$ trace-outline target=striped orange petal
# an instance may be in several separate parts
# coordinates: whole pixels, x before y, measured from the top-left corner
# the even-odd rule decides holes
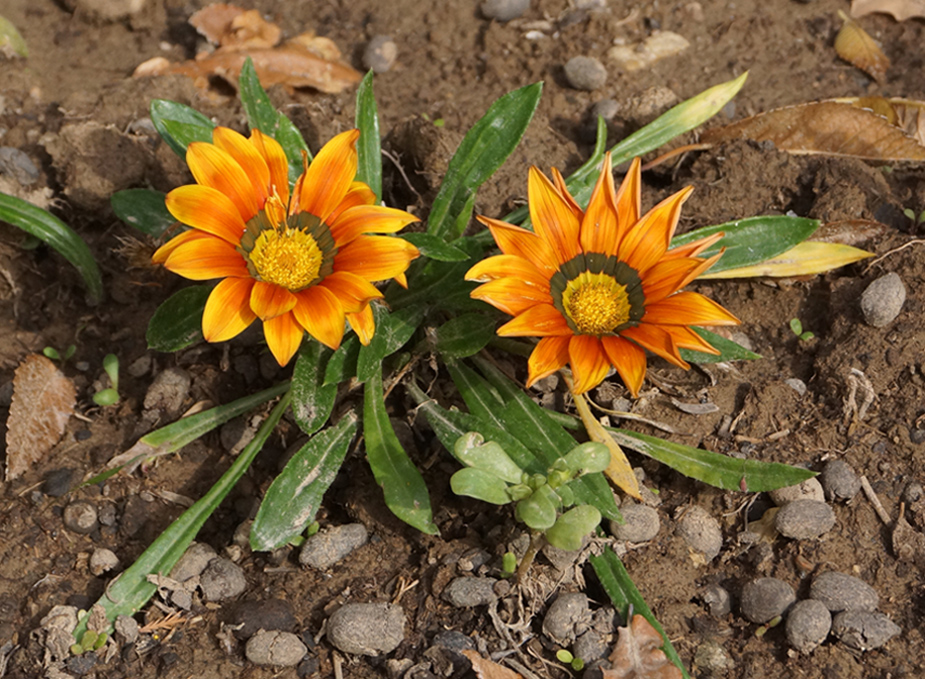
[[[278,285],[262,281],[256,281],[252,290],[250,302],[251,308],[258,317],[264,321],[278,317],[292,310],[297,301],[295,294]]]
[[[620,257],[642,276],[657,262],[663,257],[674,234],[680,215],[682,205],[693,191],[693,187],[687,187],[664,200],[647,213],[626,235],[620,245]]]
[[[582,249],[587,253],[602,253],[609,256],[614,255],[618,249],[620,232],[617,217],[617,208],[614,202],[615,194],[610,153],[606,153],[600,175],[589,202],[587,210],[581,223],[580,238]]]
[[[579,221],[569,204],[563,197],[549,179],[534,166],[529,169],[528,184],[528,198],[530,215],[535,233],[550,245],[559,265],[564,264],[580,253],[579,240]]]
[[[568,205],[580,223],[583,217],[584,212],[569,192],[565,178],[562,175],[558,168],[553,167],[551,170],[553,177],[553,183],[556,189]]]
[[[358,313],[347,313],[346,318],[357,335],[362,345],[366,346],[370,343],[375,331],[375,323],[372,306],[368,305]]]
[[[181,245],[195,241],[203,241],[213,239],[212,235],[194,229],[182,232],[158,248],[152,256],[152,262],[156,264],[163,264],[172,252]]]
[[[618,228],[619,232],[618,243],[625,235],[639,220],[641,207],[641,162],[638,157],[633,159],[630,167],[614,197],[618,216]]]
[[[285,313],[279,316],[264,321],[263,328],[268,347],[280,366],[285,366],[298,350],[304,335],[304,330],[296,321],[292,313]]]
[[[498,329],[496,333],[500,336],[534,336],[538,337],[571,335],[572,332],[561,313],[551,304],[539,304],[528,309]]]
[[[318,285],[326,288],[336,296],[346,313],[359,313],[371,300],[382,298],[383,294],[369,282],[357,275],[346,270],[328,275]]]
[[[673,364],[684,369],[690,369],[689,364],[681,358],[676,345],[672,337],[664,328],[648,323],[644,323],[638,326],[622,331],[620,335],[632,340],[644,348],[663,358]]]
[[[358,181],[353,181],[344,198],[332,212],[329,216],[327,223],[330,225],[334,225],[342,213],[349,208],[362,205],[373,205],[377,204],[376,196],[366,183]]]
[[[274,191],[279,197],[284,205],[288,204],[289,194],[289,184],[288,161],[281,145],[271,137],[254,128],[251,132],[250,142],[265,161],[269,171],[269,181],[268,188],[271,195]]]
[[[604,351],[599,338],[587,335],[575,335],[570,338],[568,350],[570,364],[574,379],[574,392],[579,394],[583,393],[600,384],[610,370],[611,366]]]
[[[402,239],[386,236],[361,235],[340,249],[334,260],[334,271],[349,271],[371,282],[386,280],[403,274],[410,262],[418,256],[419,252],[415,246]]]
[[[203,335],[207,342],[221,342],[235,337],[248,327],[256,319],[256,315],[252,310],[250,304],[250,293],[255,281],[250,278],[226,278],[218,283],[210,294],[204,309],[202,325]]]
[[[305,173],[299,198],[299,210],[316,216],[323,222],[327,222],[331,214],[346,196],[356,175],[358,166],[358,158],[355,144],[360,132],[354,129],[339,134],[326,143],[315,157]]]
[[[721,252],[708,259],[702,260],[697,258],[663,259],[650,269],[643,283],[643,289],[647,304],[651,304],[659,301],[682,288],[709,269],[720,258],[723,253]]]
[[[238,245],[245,228],[245,223],[233,201],[225,194],[212,187],[197,185],[185,185],[172,190],[165,196],[166,207],[177,220],[198,230],[214,235],[234,245]]]
[[[234,247],[222,239],[212,236],[203,238],[197,238],[180,244],[173,248],[163,265],[172,272],[191,280],[206,280],[229,277],[248,277],[249,273],[244,258]]]
[[[337,218],[329,223],[331,232],[337,246],[341,247],[351,242],[361,235],[368,233],[381,233],[386,234],[395,233],[411,223],[419,221],[418,218],[405,211],[391,208],[372,205],[358,205],[341,212]]]
[[[568,346],[570,338],[566,336],[543,337],[532,352],[529,358],[528,365],[529,375],[527,383],[528,388],[538,381],[562,368],[569,360]]]
[[[624,383],[634,398],[638,397],[646,371],[646,361],[645,352],[642,348],[623,338],[615,336],[606,336],[601,338],[602,345],[608,359],[617,371]]]
[[[642,322],[660,325],[735,325],[739,323],[738,319],[716,302],[698,293],[689,291],[682,291],[653,304],[647,305]]]
[[[216,127],[213,132],[213,144],[218,148],[225,151],[241,168],[249,179],[254,193],[261,205],[269,195],[269,188],[271,184],[270,170],[266,160],[253,143],[247,138],[235,131],[225,127]]]
[[[330,348],[335,350],[340,346],[345,329],[345,313],[343,307],[335,294],[323,286],[317,285],[296,293],[297,301],[292,313],[300,325],[313,337]]]
[[[502,253],[521,257],[530,261],[542,272],[551,277],[559,269],[556,257],[550,245],[536,234],[523,228],[512,225],[502,221],[478,215],[476,219],[488,228]]]
[[[549,291],[529,284],[515,278],[501,278],[483,284],[470,293],[472,299],[479,299],[510,315],[515,316],[538,304],[552,305],[553,301]]]
[[[210,143],[194,142],[187,147],[186,159],[192,173],[198,184],[213,188],[226,195],[235,205],[241,217],[245,222],[254,216],[262,207],[266,197],[266,186],[256,186],[237,162],[225,151]]]
[[[549,291],[549,279],[543,275],[530,261],[520,256],[502,254],[489,257],[482,260],[469,269],[465,276],[465,280],[482,282],[509,277],[517,278],[542,290]]]
[[[669,333],[678,347],[715,355],[719,355],[721,352],[712,346],[691,328],[684,326],[666,326],[659,326]]]

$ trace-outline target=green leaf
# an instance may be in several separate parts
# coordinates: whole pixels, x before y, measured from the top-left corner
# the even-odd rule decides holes
[[[357,91],[355,125],[361,132],[357,147],[358,157],[358,169],[356,180],[366,183],[375,194],[377,201],[381,200],[382,188],[382,164],[379,120],[376,101],[373,90],[373,72],[371,69],[362,80]]]
[[[257,513],[250,535],[250,546],[255,551],[269,551],[282,546],[301,533],[314,519],[324,494],[334,480],[341,467],[350,443],[356,434],[357,420],[355,413],[349,412],[335,425],[317,434],[294,455],[269,487]]]
[[[451,489],[457,495],[475,498],[496,505],[504,505],[510,503],[511,499],[507,492],[507,485],[504,481],[483,469],[470,467],[466,467],[453,474],[450,480]]]
[[[516,503],[515,516],[533,530],[543,531],[553,527],[557,517],[556,500],[553,492],[548,485],[541,485],[531,495]]]
[[[735,458],[628,430],[606,427],[618,444],[655,459],[689,477],[718,488],[751,492],[763,492],[798,484],[807,479],[816,476],[816,472],[780,463]]]
[[[382,304],[374,304],[373,309],[376,327],[375,333],[369,344],[360,348],[357,364],[357,379],[362,383],[370,379],[374,374],[381,373],[381,366],[382,360],[402,347],[411,337],[420,324],[423,316],[423,310],[416,307],[409,307],[390,313]]]
[[[602,472],[609,466],[610,458],[610,453],[605,444],[594,442],[586,442],[575,447],[564,456],[565,464],[572,473],[579,475]]]
[[[507,454],[497,442],[493,441],[486,442],[483,436],[477,432],[470,432],[458,438],[452,449],[455,457],[469,467],[477,468],[488,473],[494,477],[512,484],[521,483],[523,471]]]
[[[495,320],[488,316],[476,313],[468,313],[455,317],[436,329],[436,350],[445,357],[464,358],[475,354],[482,350],[495,337]]]
[[[361,346],[357,335],[349,335],[326,363],[323,386],[338,385],[349,380],[356,375],[358,357]]]
[[[600,523],[602,517],[600,513],[595,507],[588,505],[579,505],[566,512],[558,518],[553,526],[546,531],[546,537],[550,544],[560,549],[571,551],[581,549],[584,537],[591,533]]]
[[[430,501],[426,485],[423,478],[402,447],[393,429],[385,408],[381,371],[370,377],[365,386],[363,420],[367,457],[377,483],[383,488],[386,505],[398,518],[425,533],[435,535],[439,532],[433,521]]]
[[[410,242],[418,248],[422,255],[434,260],[445,262],[454,262],[467,261],[470,257],[468,253],[452,244],[447,243],[441,239],[431,234],[420,232],[401,233],[398,237]]]
[[[254,68],[252,59],[248,56],[242,65],[239,80],[239,94],[247,119],[249,128],[257,129],[275,139],[279,121],[279,115],[261,84]]]
[[[19,56],[24,58],[28,57],[28,51],[26,43],[14,25],[8,20],[0,15],[0,55],[8,51]]]
[[[733,341],[702,328],[692,326],[693,330],[721,353],[716,355],[685,349],[680,349],[681,357],[688,362],[703,364],[740,360],[756,360],[762,357]]]
[[[589,559],[602,586],[623,618],[629,625],[629,609],[631,604],[634,613],[642,615],[662,637],[664,642],[662,649],[670,661],[680,669],[683,679],[691,679],[689,674],[662,627],[648,606],[617,555],[610,549],[606,549],[600,556],[590,555]]]
[[[276,138],[283,148],[288,163],[290,188],[292,188],[303,171],[303,152],[309,163],[313,160],[313,156],[301,133],[286,115],[279,114],[279,127]]]
[[[819,221],[806,218],[783,216],[759,216],[700,228],[673,238],[670,247],[674,248],[720,232],[726,233],[719,241],[697,256],[707,258],[725,248],[725,253],[711,268],[708,273],[712,274],[731,269],[754,265],[789,250],[810,236],[819,227]]]
[[[165,207],[165,194],[161,192],[147,189],[128,189],[114,193],[111,198],[111,207],[118,218],[126,224],[154,238],[159,238],[169,228],[178,222]]]
[[[333,409],[337,392],[337,384],[324,385],[324,380],[326,364],[331,352],[314,339],[302,343],[293,373],[292,384],[292,412],[297,424],[306,435],[312,435],[326,423]]]
[[[44,242],[60,254],[75,267],[84,280],[91,298],[97,303],[102,299],[103,289],[101,274],[91,251],[83,239],[73,230],[59,219],[48,212],[20,198],[0,193],[0,219]]]
[[[187,146],[194,141],[212,142],[212,134],[215,124],[207,117],[188,106],[167,100],[155,99],[150,103],[150,115],[155,128],[163,139],[177,155],[185,159]]]
[[[212,289],[210,286],[201,285],[183,288],[160,305],[149,321],[146,336],[149,349],[165,352],[174,352],[192,345],[202,339],[202,318],[204,307]]]
[[[440,190],[433,203],[428,222],[428,233],[451,242],[462,234],[459,222],[460,215],[464,213],[478,187],[499,168],[519,143],[537,107],[542,90],[542,83],[536,83],[508,93],[494,102],[487,112],[467,133],[450,162]]]

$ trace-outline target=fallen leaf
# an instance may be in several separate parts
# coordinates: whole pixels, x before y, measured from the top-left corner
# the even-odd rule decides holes
[[[885,118],[892,125],[902,130],[921,145],[925,147],[925,102],[898,98],[888,98],[876,97],[848,98],[838,98],[831,101],[849,104],[858,108],[866,109]]]
[[[840,243],[804,241],[788,251],[755,265],[730,269],[715,273],[707,273],[698,278],[703,279],[721,279],[763,277],[791,277],[812,275],[826,272],[873,256],[873,253]]]
[[[193,14],[188,21],[198,32],[211,42],[220,46],[235,46],[241,48],[256,47],[271,48],[279,42],[281,35],[281,30],[278,26],[263,19],[257,10],[247,10],[228,4],[218,3],[206,7]]]
[[[14,372],[12,401],[7,424],[7,446],[6,479],[11,480],[18,477],[49,452],[60,439],[74,410],[76,392],[72,382],[59,371],[51,360],[39,354],[29,354]]]
[[[812,241],[844,244],[857,246],[870,241],[878,241],[884,237],[891,231],[890,227],[878,221],[863,219],[849,219],[823,223],[812,235]]]
[[[925,0],[853,0],[850,10],[851,15],[856,18],[875,12],[891,14],[898,22],[914,17],[925,17]]]
[[[890,61],[878,44],[861,26],[839,11],[839,16],[845,21],[835,39],[834,47],[837,54],[841,58],[869,74],[877,81],[881,83],[885,80]]]
[[[28,50],[25,42],[16,28],[10,21],[0,15],[0,56],[8,58],[20,57],[24,58],[28,56]]]
[[[482,657],[475,651],[466,649],[460,652],[471,662],[473,671],[479,679],[523,679],[522,675]]]
[[[682,679],[682,674],[678,668],[670,662],[661,648],[664,642],[661,636],[642,615],[637,614],[633,616],[630,626],[618,628],[619,635],[617,643],[609,658],[613,669],[602,669],[603,679]]]

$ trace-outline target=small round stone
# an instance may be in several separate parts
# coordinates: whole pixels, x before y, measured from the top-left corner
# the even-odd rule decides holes
[[[92,503],[82,500],[78,500],[70,503],[64,510],[63,515],[63,522],[66,528],[74,533],[83,534],[89,534],[98,527],[98,514],[96,508]]]
[[[206,601],[221,601],[232,598],[242,593],[246,588],[247,582],[242,568],[230,560],[222,557],[216,557],[210,561],[200,578],[200,586]]]
[[[318,533],[307,539],[299,555],[300,563],[322,571],[331,567],[346,557],[356,549],[366,544],[368,537],[368,531],[362,523],[340,525]]]
[[[812,539],[817,538],[832,529],[836,521],[834,511],[827,503],[816,500],[802,499],[791,502],[780,509],[775,518],[775,527],[783,536],[795,539]]]
[[[680,519],[678,527],[678,532],[692,550],[701,554],[708,563],[718,555],[722,547],[722,533],[718,521],[701,507],[696,505],[689,508]]]
[[[246,659],[255,664],[265,666],[290,667],[298,664],[308,651],[305,645],[298,636],[292,633],[275,630],[268,631],[261,629],[248,640],[245,649]]]
[[[775,578],[759,578],[746,584],[742,591],[740,607],[743,615],[752,622],[760,624],[766,623],[785,612],[796,599],[793,588],[787,583]]]
[[[788,612],[785,631],[789,643],[798,651],[805,654],[809,653],[822,643],[828,635],[832,624],[831,614],[824,604],[813,599],[808,599],[796,603]]]
[[[585,594],[578,592],[564,592],[559,594],[555,601],[551,604],[544,618],[542,626],[543,634],[562,646],[568,646],[581,634],[589,628],[592,618],[588,603],[588,598]]]
[[[873,327],[883,327],[892,322],[899,315],[906,298],[906,290],[902,280],[896,272],[891,272],[872,282],[861,295],[860,306],[866,322]]]
[[[404,639],[405,614],[400,606],[384,603],[352,603],[345,605],[333,613],[327,621],[327,639],[339,650],[346,653],[369,655],[373,656],[393,651]]]
[[[728,591],[718,584],[711,584],[704,588],[701,597],[704,602],[709,608],[711,615],[716,618],[722,618],[729,614],[731,610],[731,597]]]
[[[217,553],[209,544],[194,542],[190,546],[171,570],[170,577],[175,580],[183,582],[193,577],[201,575],[208,565],[211,560],[217,557]]]
[[[822,485],[816,478],[810,478],[798,484],[776,489],[769,492],[769,496],[777,506],[783,506],[796,500],[807,499],[821,501],[825,501],[825,496]]]
[[[851,648],[862,651],[872,650],[882,646],[903,630],[885,615],[878,612],[857,610],[839,612],[834,618],[832,625],[832,632],[838,639]]]
[[[709,677],[718,675],[721,676],[726,672],[734,667],[734,663],[731,657],[724,647],[717,643],[712,641],[707,641],[699,646],[695,653],[694,664],[700,671],[699,676]]]
[[[879,603],[879,596],[875,589],[860,579],[850,575],[832,571],[826,571],[816,576],[811,585],[809,594],[810,598],[816,600],[825,605],[828,610],[834,613],[846,610],[875,610]]]
[[[564,69],[566,80],[571,87],[578,90],[591,91],[599,89],[607,82],[607,70],[600,60],[593,57],[577,56],[570,59],[565,65]]]
[[[613,520],[610,525],[614,535],[617,539],[637,543],[646,542],[655,538],[660,528],[660,519],[657,511],[653,508],[638,504],[627,504],[620,509],[624,521],[623,525]]]
[[[496,20],[502,22],[506,22],[521,16],[530,8],[530,0],[485,0],[481,5],[481,12],[486,18]]]
[[[592,107],[590,112],[592,120],[596,121],[599,116],[603,118],[607,121],[611,120],[616,116],[620,109],[620,105],[616,100],[607,98],[596,102]]]
[[[916,481],[912,481],[907,485],[903,491],[902,500],[908,504],[912,504],[917,502],[924,498],[925,498],[925,486]]]
[[[47,474],[41,490],[49,497],[60,497],[66,494],[70,489],[72,479],[74,475],[74,470],[70,468],[62,468],[51,471]]]
[[[126,643],[134,643],[137,639],[140,633],[140,627],[138,622],[130,616],[124,615],[118,615],[115,621],[114,626],[116,635]]]
[[[498,598],[493,589],[497,580],[493,578],[473,577],[457,577],[450,582],[443,592],[443,598],[455,607],[464,608],[490,604]]]
[[[859,478],[850,465],[843,460],[835,459],[826,463],[820,475],[820,479],[827,498],[831,500],[850,500],[861,490],[861,484]]]
[[[377,35],[370,40],[365,49],[362,56],[362,63],[366,69],[371,69],[378,74],[388,72],[392,67],[396,61],[398,49],[396,44],[389,36],[381,35]]]
[[[11,175],[14,179],[22,185],[27,186],[37,181],[40,175],[39,170],[29,156],[18,148],[10,147],[0,147],[0,174],[4,174]]]
[[[110,550],[105,548],[97,548],[92,553],[90,557],[88,566],[90,571],[93,575],[98,576],[115,569],[119,567],[120,561],[116,554]]]

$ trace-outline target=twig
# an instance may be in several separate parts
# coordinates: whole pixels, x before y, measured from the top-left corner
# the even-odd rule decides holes
[[[863,474],[860,478],[861,485],[864,492],[876,512],[883,523],[888,526],[893,523],[890,516],[883,506],[868,480]]]
[[[423,203],[423,198],[419,192],[414,188],[397,157],[383,149],[381,151],[382,155],[389,159],[396,167],[405,181],[408,187],[417,197],[420,202]]]
[[[518,567],[515,576],[515,583],[518,584],[524,582],[531,566],[536,556],[545,543],[545,533],[534,531],[531,536],[531,542]]]
[[[875,265],[887,257],[900,251],[912,245],[919,244],[925,244],[925,239],[915,239],[908,242],[889,251],[869,262],[864,271],[865,274]]]
[[[663,154],[641,167],[641,171],[647,171],[667,161],[676,156],[692,151],[708,150],[713,148],[713,144],[699,143],[697,144],[690,144],[681,146]]]

